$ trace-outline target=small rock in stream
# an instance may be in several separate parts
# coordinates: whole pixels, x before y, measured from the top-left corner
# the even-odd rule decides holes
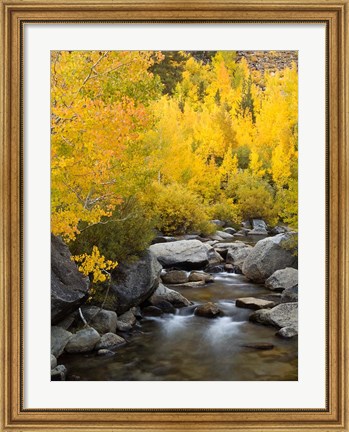
[[[219,317],[224,315],[222,310],[215,304],[211,302],[208,302],[197,307],[194,312],[195,315],[208,318],[214,318]]]
[[[265,300],[257,298],[251,297],[246,297],[244,298],[240,298],[236,299],[236,307],[246,308],[250,309],[255,310],[274,307],[275,303],[272,301]]]
[[[163,312],[159,307],[153,306],[148,306],[144,308],[143,308],[142,312],[144,317],[158,316],[160,316],[164,313]]]
[[[254,349],[259,350],[270,350],[274,348],[274,345],[270,343],[249,343],[241,345],[242,347]]]

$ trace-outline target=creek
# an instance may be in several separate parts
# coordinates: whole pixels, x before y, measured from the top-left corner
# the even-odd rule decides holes
[[[117,350],[115,356],[109,357],[99,356],[95,353],[87,354],[65,354],[59,359],[68,369],[67,381],[75,376],[84,381],[170,381],[191,380],[228,381],[286,381],[298,379],[298,349],[297,340],[286,340],[277,337],[275,328],[257,325],[248,321],[251,310],[235,307],[235,299],[241,297],[262,297],[271,293],[264,286],[251,283],[242,275],[223,273],[213,274],[215,281],[202,287],[175,289],[193,302],[193,306],[178,309],[176,314],[165,314],[160,317],[143,318],[132,333],[124,335],[128,343]],[[195,306],[209,301],[216,303],[224,312],[224,316],[213,319],[195,316],[194,312]],[[273,345],[273,349],[261,350],[244,346],[244,344],[268,343]]]

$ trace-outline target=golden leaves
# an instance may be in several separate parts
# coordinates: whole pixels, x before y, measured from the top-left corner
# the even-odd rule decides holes
[[[100,252],[97,246],[93,246],[92,253],[89,255],[85,253],[80,255],[72,256],[71,259],[76,262],[80,264],[78,268],[80,272],[87,276],[92,275],[93,279],[93,283],[102,282],[106,281],[110,276],[109,271],[115,268],[118,264],[116,261],[106,260],[104,256],[100,254]]]

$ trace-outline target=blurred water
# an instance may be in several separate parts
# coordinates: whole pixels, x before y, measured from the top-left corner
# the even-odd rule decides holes
[[[68,367],[69,376],[77,375],[83,380],[174,380],[208,380],[213,381],[244,380],[297,380],[297,340],[282,340],[275,336],[276,329],[250,323],[247,318],[252,311],[235,307],[235,298],[251,296],[259,297],[269,293],[263,286],[252,284],[242,275],[222,273],[214,276],[214,282],[199,288],[183,288],[178,290],[190,300],[194,302],[194,306],[178,310],[176,315],[166,314],[161,317],[143,319],[139,330],[127,336],[128,344],[119,349],[114,357],[108,358],[99,357],[95,353],[84,355],[64,355],[59,361]],[[224,312],[225,316],[214,319],[199,317],[193,314],[196,305],[213,300]],[[250,343],[266,343],[274,344],[273,350],[263,351],[241,346]]]

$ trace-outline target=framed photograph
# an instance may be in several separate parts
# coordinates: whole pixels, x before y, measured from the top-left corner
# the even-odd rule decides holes
[[[3,218],[1,233],[1,431],[69,430],[100,431],[173,430],[276,431],[349,431],[348,410],[348,130],[348,1],[305,3],[295,1],[243,2],[226,0],[216,3],[201,2],[73,1],[2,0],[2,169],[1,183]]]

